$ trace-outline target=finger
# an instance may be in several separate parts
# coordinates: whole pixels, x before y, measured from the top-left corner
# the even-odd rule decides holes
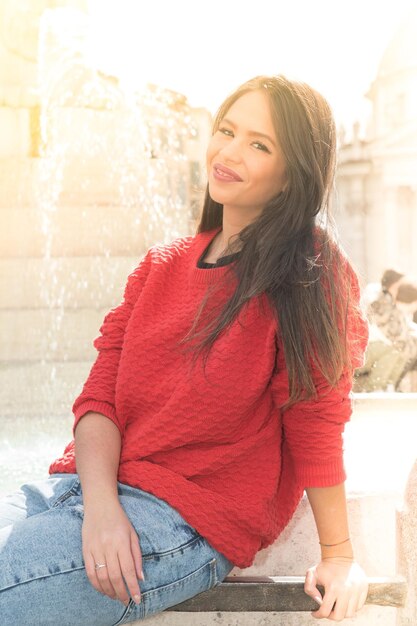
[[[346,612],[345,617],[354,617],[358,609],[359,603],[359,596],[355,593],[349,600]]]
[[[140,546],[139,539],[136,532],[132,531],[131,540],[131,551],[135,566],[137,578],[138,578],[144,581],[145,580],[143,571],[143,567],[142,556]]]
[[[118,600],[126,606],[129,602],[129,596],[127,592],[126,587],[124,583],[123,576],[119,559],[117,554],[112,554],[114,555],[109,556],[107,562],[108,580],[114,590]]]
[[[362,609],[366,602],[368,594],[368,586],[364,591],[360,593],[359,598],[358,606],[358,610]]]
[[[117,594],[111,583],[109,577],[108,566],[107,562],[106,557],[101,557],[99,560],[95,558],[95,563],[100,564],[105,564],[106,566],[95,570],[96,572],[96,576],[104,594],[108,596],[113,599],[117,599]]]
[[[329,616],[329,619],[333,619],[335,621],[341,621],[345,618],[348,609],[349,599],[348,597],[341,597],[336,600],[336,603],[332,611]]]
[[[95,568],[95,561],[94,557],[90,554],[84,554],[84,560],[85,568],[87,576],[92,586],[100,593],[105,595],[104,589],[102,587],[99,580],[98,581],[97,574]]]
[[[323,599],[320,592],[317,587],[315,583],[316,579],[315,574],[313,570],[308,570],[306,574],[304,589],[305,593],[310,596],[321,606]]]
[[[325,591],[325,595],[324,595],[322,603],[320,607],[317,611],[311,613],[313,617],[318,618],[329,617],[332,612],[334,605],[336,601],[336,593],[329,591]]]
[[[122,574],[125,581],[130,594],[132,598],[136,603],[140,602],[140,590],[136,572],[134,559],[131,550],[127,549],[119,552],[119,561]]]

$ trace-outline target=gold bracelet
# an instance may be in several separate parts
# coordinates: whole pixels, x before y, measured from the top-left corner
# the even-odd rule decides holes
[[[350,556],[344,555],[330,555],[332,556],[322,557],[325,558],[341,558],[351,559],[355,558]]]
[[[351,540],[349,536],[347,539],[341,542],[332,544],[327,544],[319,542],[320,545],[326,547],[332,547],[340,545],[345,543]]]

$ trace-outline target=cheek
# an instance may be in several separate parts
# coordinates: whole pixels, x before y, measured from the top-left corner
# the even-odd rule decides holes
[[[213,156],[218,152],[219,146],[219,141],[213,136],[209,141],[206,153],[206,158],[207,164]]]
[[[271,171],[272,182],[271,186],[275,195],[282,191],[285,185],[287,179],[285,169],[280,163],[279,166],[274,168],[272,172]]]
[[[262,185],[266,193],[273,194],[278,193],[282,189],[284,182],[282,172],[275,167],[270,167],[258,170],[257,182]]]
[[[209,175],[210,169],[210,165],[213,161],[214,153],[212,146],[209,146],[206,152],[206,167],[207,175]]]

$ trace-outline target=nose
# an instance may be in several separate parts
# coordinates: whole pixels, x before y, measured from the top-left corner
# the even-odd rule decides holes
[[[224,145],[220,151],[224,161],[227,161],[236,163],[241,161],[242,147],[238,138],[233,137]]]

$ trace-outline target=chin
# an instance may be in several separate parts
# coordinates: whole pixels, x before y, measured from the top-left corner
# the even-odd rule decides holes
[[[212,190],[209,185],[209,194],[211,199],[215,202],[223,205],[225,200],[224,196],[225,195],[218,192],[216,194],[216,191],[212,191]]]

